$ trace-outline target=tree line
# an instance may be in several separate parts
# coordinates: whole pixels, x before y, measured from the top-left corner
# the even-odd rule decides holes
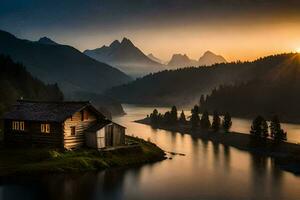
[[[64,96],[57,84],[46,84],[31,75],[22,64],[16,63],[8,56],[0,55],[0,66],[1,70],[0,77],[0,117],[3,112],[8,110],[11,105],[15,103],[16,100],[22,98],[26,99],[39,100],[47,100],[58,101],[63,100]]]
[[[260,115],[253,120],[250,132],[251,135],[256,137],[259,138],[265,139],[269,137],[270,137],[276,141],[283,141],[287,140],[287,132],[284,131],[281,127],[281,125],[278,116],[274,115],[270,122],[270,125],[268,125],[267,121]]]
[[[213,111],[213,116],[212,123],[209,118],[209,114],[206,110],[200,116],[200,110],[198,105],[195,105],[191,110],[191,116],[187,117],[186,116],[183,110],[181,112],[179,116],[178,115],[177,107],[176,106],[172,106],[171,110],[166,112],[163,114],[159,113],[157,109],[154,109],[150,116],[146,116],[151,119],[150,120],[151,124],[156,125],[183,125],[188,126],[194,130],[199,128],[205,130],[212,130],[217,133],[221,129],[228,133],[232,125],[232,122],[231,117],[229,113],[226,113],[222,119],[221,117],[217,111]]]

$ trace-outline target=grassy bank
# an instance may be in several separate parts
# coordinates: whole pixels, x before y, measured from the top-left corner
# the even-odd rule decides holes
[[[158,161],[165,159],[164,151],[154,144],[137,138],[129,137],[125,138],[130,142],[138,143],[140,145],[133,148],[104,152],[100,152],[96,150],[88,149],[84,149],[73,151],[66,151],[51,149],[12,149],[0,148],[0,176],[17,175],[21,174],[27,175],[25,174],[55,173],[81,172],[85,171],[100,170],[109,168],[143,164]]]
[[[264,140],[260,138],[256,138],[250,135],[241,133],[233,132],[226,133],[222,132],[216,132],[199,130],[193,130],[188,126],[177,126],[162,125],[154,127],[175,132],[179,132],[189,134],[195,137],[221,144],[234,147],[238,149],[265,156],[269,156],[273,158],[275,162],[283,169],[292,172],[292,173],[300,175],[300,145],[286,142],[281,142],[277,143],[273,140],[269,139]],[[151,125],[150,121],[148,118],[136,121],[138,123],[146,124]]]

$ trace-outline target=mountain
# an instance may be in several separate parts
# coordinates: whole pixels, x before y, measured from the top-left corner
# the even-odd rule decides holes
[[[190,59],[186,54],[174,54],[171,59],[168,63],[168,67],[169,66],[173,68],[180,68],[194,66],[210,66],[214,64],[222,63],[226,63],[227,62],[224,57],[215,54],[209,51],[207,51],[199,58],[198,62],[197,60]]]
[[[125,103],[130,103],[156,105],[163,105],[167,106],[176,105],[191,105],[197,103],[201,94],[210,94],[213,89],[218,87],[221,85],[234,85],[247,82],[258,77],[272,76],[270,72],[283,63],[289,61],[295,54],[282,54],[258,59],[252,62],[237,62],[216,64],[210,67],[196,67],[182,68],[175,70],[167,70],[153,74],[151,74],[124,85],[115,87],[105,92],[105,94]],[[300,75],[299,73],[295,73],[295,76]]]
[[[223,86],[214,91],[206,98],[205,102],[201,105],[200,109],[210,111],[217,110],[222,113],[229,112],[234,116],[254,118],[258,115],[262,115],[270,120],[273,115],[278,115],[280,119],[286,122],[300,123],[300,109],[299,105],[300,99],[300,54],[288,54],[275,57],[272,57],[265,61],[265,64],[274,66],[266,74],[260,74],[250,81],[242,84],[230,85]],[[282,59],[280,63],[277,62],[278,59]]]
[[[163,61],[156,57],[151,53],[147,55],[147,57],[154,61],[158,63],[163,64]]]
[[[92,50],[85,50],[84,53],[85,54],[101,62],[107,63],[134,77],[141,76],[152,72],[156,72],[165,69],[163,65],[159,63],[154,61],[149,58],[127,38],[123,38],[123,39],[120,43],[117,39],[108,46],[103,46],[99,48]]]
[[[217,55],[211,52],[212,51],[207,51],[203,54],[204,55],[200,57],[198,61],[198,65],[200,66],[204,66],[204,65],[208,66],[219,63],[225,63],[227,62],[223,56],[219,55]]]
[[[191,66],[197,66],[198,64],[196,60],[193,60],[189,58],[186,54],[182,55],[184,54],[173,54],[172,58],[171,59],[168,63],[168,66],[173,67],[179,68]]]
[[[37,41],[37,42],[41,44],[56,45],[60,45],[49,38],[47,37],[43,37],[41,38]]]
[[[1,95],[0,98],[0,116],[13,104],[17,101],[15,100],[22,98],[36,100],[42,100],[59,101],[63,99],[63,95],[62,93],[56,84],[48,85],[37,79],[32,76],[26,69],[22,64],[15,63],[8,56],[0,55],[0,66],[1,70],[0,77],[0,91]]]
[[[31,74],[36,77],[47,83],[58,83],[64,94],[68,95],[76,91],[87,91],[96,93],[100,93],[108,88],[126,83],[132,79],[122,72],[106,64],[97,61],[87,56],[71,46],[55,44],[46,38],[43,38],[37,42],[19,39],[9,33],[4,31],[0,31],[0,53],[3,54],[8,55],[15,61],[23,63]]]

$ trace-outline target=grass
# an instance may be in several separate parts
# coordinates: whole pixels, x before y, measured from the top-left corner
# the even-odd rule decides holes
[[[133,148],[106,152],[101,152],[91,149],[82,149],[74,151],[64,151],[56,149],[8,149],[4,148],[0,149],[0,176],[27,174],[56,173],[82,172],[87,171],[100,170],[115,167],[129,166],[158,161],[165,159],[165,152],[151,142],[147,142],[141,139],[130,137],[125,138],[131,142],[138,143],[139,145]]]

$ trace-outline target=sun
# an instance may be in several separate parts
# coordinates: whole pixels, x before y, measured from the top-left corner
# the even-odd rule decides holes
[[[299,47],[295,49],[296,53],[300,53],[300,47]]]

